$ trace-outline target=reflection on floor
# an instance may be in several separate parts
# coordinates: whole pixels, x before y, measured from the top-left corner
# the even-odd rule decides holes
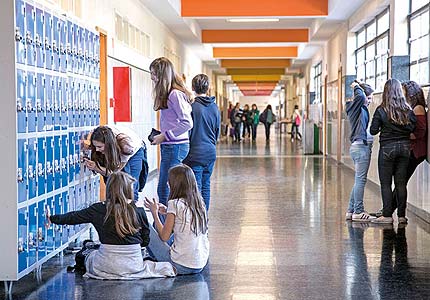
[[[430,299],[430,225],[408,214],[410,222],[406,228],[377,226],[347,222],[343,219],[354,177],[350,171],[318,156],[300,156],[301,143],[292,143],[288,138],[272,136],[271,142],[266,144],[261,136],[256,145],[246,141],[234,144],[224,142],[219,145],[219,156],[213,176],[210,215],[210,229],[211,253],[209,266],[200,275],[129,282],[88,280],[72,273],[67,273],[65,267],[73,262],[73,257],[55,258],[43,268],[43,280],[39,283],[30,275],[15,284],[12,299],[224,299],[247,300],[298,299]],[[365,195],[366,208],[370,211],[378,209],[381,204],[378,190],[367,188]]]

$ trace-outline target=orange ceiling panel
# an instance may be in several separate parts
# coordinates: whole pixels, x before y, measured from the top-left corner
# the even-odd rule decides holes
[[[272,94],[273,90],[270,90],[266,91],[241,91],[244,96],[270,96]]]
[[[284,75],[285,73],[285,68],[245,68],[247,69],[241,68],[229,68],[231,69],[227,69],[227,74],[230,75]]]
[[[263,90],[272,90],[277,86],[275,85],[262,85],[246,86],[242,86],[238,85],[238,88],[243,91],[244,90],[252,91]]]
[[[304,0],[300,1],[296,0],[218,0],[181,0],[181,13],[182,17],[245,17],[272,16],[328,16],[328,0]]]
[[[254,30],[202,30],[202,43],[254,43],[265,42],[263,43],[272,42],[293,42],[291,43],[305,42],[309,42],[309,33],[308,29],[256,29]]]
[[[221,59],[221,67],[224,68],[285,68],[290,67],[291,63],[291,59]]]
[[[236,85],[241,87],[254,86],[254,87],[257,86],[257,87],[261,85],[265,85],[276,86],[278,82],[278,81],[254,82],[236,81]]]
[[[213,47],[213,58],[257,58],[259,57],[264,58],[271,58],[269,57],[278,58],[296,58],[298,55],[298,47]]]

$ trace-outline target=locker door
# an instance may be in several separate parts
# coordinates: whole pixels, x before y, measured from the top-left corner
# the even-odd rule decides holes
[[[38,214],[37,212],[38,220],[37,240],[38,242],[38,260],[40,260],[44,257],[46,256],[46,230],[45,221],[46,223],[45,204],[46,206],[45,200],[42,200],[38,202],[38,208],[37,206]]]
[[[16,52],[16,62],[21,64],[25,64],[26,60],[26,31],[25,24],[26,26],[25,15],[25,3],[21,0],[15,0],[15,14],[16,26],[15,30]]]
[[[95,114],[94,95],[94,84],[90,82],[88,88],[88,94],[89,108],[88,119],[89,117],[88,124],[90,126],[95,126],[95,120],[94,116]]]
[[[61,109],[60,98],[61,84],[61,80],[60,78],[56,76],[52,76],[53,84],[53,97],[54,117],[54,130],[60,130],[61,126]]]
[[[74,47],[74,56],[73,69],[73,73],[78,74],[79,72],[79,60],[80,42],[80,36],[81,38],[80,28],[78,25],[74,24],[74,43],[73,41]]]
[[[18,272],[20,272],[26,269],[28,264],[27,262],[28,258],[28,253],[27,232],[28,232],[27,227],[27,218],[28,220],[27,212],[27,208],[22,208],[18,210],[18,250]]]
[[[29,139],[28,140],[28,168],[27,172],[28,180],[28,191],[29,197],[27,198],[31,199],[37,196],[37,180],[36,176],[37,160],[37,139],[35,138],[31,138]]]
[[[61,198],[62,196],[61,202],[62,200],[62,212],[63,214],[69,212],[68,207],[68,203],[69,199],[68,196],[68,192],[66,191],[67,192],[63,192]],[[70,231],[70,227],[72,227],[73,226],[66,225],[64,227],[63,225],[62,236],[62,243],[63,245],[67,243],[69,238]]]
[[[75,136],[74,132],[69,132],[68,135],[68,142],[69,140],[68,147],[68,167],[69,171],[68,175],[69,179],[69,182],[73,182],[75,179],[75,159],[74,161],[75,146],[74,144]]]
[[[74,207],[75,189],[74,187],[70,187],[67,196],[67,200],[66,204],[67,204],[65,208],[66,210],[64,211],[65,213],[70,212],[75,210]],[[75,227],[74,225],[70,225],[68,228],[68,230],[69,240],[75,233]]]
[[[46,153],[45,158],[46,156],[46,190],[48,193],[53,191],[54,177],[54,167],[53,163],[54,159],[54,149],[53,151],[54,144],[54,140],[52,136],[48,136],[47,138],[46,136]]]
[[[44,62],[45,62],[44,54],[45,54],[43,45],[44,37],[44,13],[42,9],[38,8],[36,8],[36,32],[35,36],[36,58],[36,66],[40,68],[44,68],[45,66]]]
[[[54,242],[55,248],[59,248],[61,245],[62,239],[61,241],[62,227],[61,225],[55,225],[54,228]],[[61,199],[62,194],[58,194],[54,196],[54,213],[52,214],[61,214],[62,206],[62,197]]]
[[[67,53],[67,36],[68,36],[67,32],[68,28],[67,25],[67,21],[60,17],[59,21],[60,27],[59,25],[60,31],[60,50],[59,48],[60,54],[60,70],[63,74],[67,72],[67,61],[66,57]]]
[[[68,185],[68,176],[69,178],[68,169],[68,163],[67,165],[68,157],[68,136],[66,135],[62,135],[61,138],[61,157],[60,161],[61,171],[61,186],[63,187],[67,187]]]
[[[52,38],[52,44],[53,64],[53,70],[59,72],[60,70],[60,23],[58,17],[59,16],[53,15],[52,20],[53,20],[52,31],[53,29]]]
[[[66,77],[62,77],[61,80],[62,84],[61,97],[61,129],[63,130],[67,130],[68,126],[68,104],[67,102],[69,90],[69,85],[68,80]]]
[[[88,122],[87,124],[88,118],[88,100],[87,89],[88,83],[85,79],[81,82],[83,83],[81,93],[81,119],[80,126],[88,126]]]
[[[45,128],[48,132],[53,130],[54,115],[53,94],[54,90],[53,92],[54,87],[53,86],[53,77],[50,75],[45,75],[45,108]]]
[[[79,132],[75,132],[74,138],[75,146],[74,156],[75,162],[75,180],[79,180],[80,178],[81,165],[81,161],[80,152],[81,152],[80,148],[80,136]]]
[[[45,68],[51,70],[52,70],[53,64],[52,43],[52,31],[53,21],[52,16],[49,12],[45,11],[45,32],[44,41],[45,61]]]
[[[75,127],[80,127],[81,121],[81,90],[83,86],[80,79],[75,79],[75,90],[74,109],[74,116],[75,124],[74,122]]]
[[[37,113],[36,112],[36,76],[34,72],[28,72],[27,75],[27,99],[26,103],[27,117],[28,132],[35,132],[36,130],[36,117]]]
[[[51,253],[54,249],[54,244],[55,246],[54,239],[54,229],[55,225],[54,224],[50,224],[52,225],[46,230],[46,248],[47,254]],[[46,201],[45,210],[49,210],[51,215],[54,215],[55,213],[55,208],[53,196],[46,199]]]
[[[32,266],[36,262],[37,258],[37,241],[38,233],[37,218],[38,220],[37,213],[37,204],[33,204],[29,206],[28,211],[28,217],[29,215],[28,222],[29,226],[28,239],[28,259],[29,257],[28,263],[29,261],[28,266]]]
[[[83,190],[81,184],[79,184],[75,186],[75,210],[80,210],[85,208],[83,201]],[[81,224],[77,224],[79,225],[75,225],[75,231],[78,232],[84,226]]]
[[[95,118],[95,125],[98,126],[96,125],[100,124],[100,88],[97,84],[95,87],[95,111],[96,109]]]
[[[27,194],[28,192],[27,187],[28,183],[27,172],[27,152],[28,144],[26,139],[18,139],[18,149],[17,153],[18,157],[17,182],[18,188],[18,203],[23,202],[27,200]]]
[[[67,21],[67,52],[66,56],[67,72],[73,72],[74,50],[74,32],[75,28],[73,23],[71,21]]]
[[[59,136],[54,136],[54,188],[57,189],[61,188],[61,169],[60,165],[61,155],[61,137]]]
[[[38,196],[45,194],[46,190],[45,166],[46,160],[46,143],[45,138],[38,138],[38,145],[37,147],[38,151],[37,160],[38,158],[37,169],[37,178]]]
[[[44,74],[40,73],[37,74],[36,83],[36,101],[37,123],[37,132],[43,132],[45,129],[45,81]]]
[[[67,99],[68,119],[68,127],[70,128],[74,127],[74,121],[75,123],[74,116],[74,110],[75,90],[75,85],[74,78],[72,77],[68,77],[68,88]]]
[[[87,35],[88,40],[87,47],[88,51],[87,66],[87,74],[85,74],[89,77],[93,77],[93,70],[94,52],[94,33],[90,31],[88,31],[88,37]]]
[[[18,69],[16,70],[17,74],[17,125],[18,133],[25,133],[27,129],[26,110],[26,101],[27,97],[26,96],[27,92],[26,81],[26,72]]]
[[[79,73],[80,75],[84,75],[85,58],[85,54],[86,48],[85,50],[86,35],[86,31],[85,29],[81,27],[80,29],[79,46]]]
[[[26,3],[25,9],[26,31],[26,46],[27,51],[26,56],[26,61],[28,65],[35,66],[36,61],[35,38],[35,28],[36,14],[34,6],[28,3]]]
[[[94,49],[95,55],[95,78],[99,79],[98,78],[100,77],[100,39],[99,35],[96,35],[95,40],[95,45],[94,43],[95,51]]]

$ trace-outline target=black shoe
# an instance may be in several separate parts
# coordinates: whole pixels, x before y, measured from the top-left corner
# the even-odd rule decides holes
[[[379,210],[376,212],[369,213],[369,215],[377,217],[381,217],[383,215],[382,210],[381,208],[380,210]]]

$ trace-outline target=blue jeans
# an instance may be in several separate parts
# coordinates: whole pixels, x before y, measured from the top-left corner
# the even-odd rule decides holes
[[[179,164],[187,157],[189,150],[189,143],[184,144],[161,144],[161,158],[157,191],[159,202],[167,206],[167,202],[170,190],[167,184],[168,180],[168,172],[170,168]]]
[[[137,201],[139,197],[138,192],[140,187],[139,184],[139,177],[142,171],[143,162],[144,158],[144,149],[140,148],[128,161],[126,165],[123,167],[122,171],[130,175],[136,180],[133,185],[134,193],[134,201]]]
[[[215,161],[203,166],[198,165],[194,166],[191,167],[195,175],[199,191],[201,192],[204,201],[206,206],[206,210],[208,211],[210,202],[210,178],[214,167]]]
[[[171,260],[170,253],[170,247],[168,243],[162,241],[159,236],[156,230],[153,226],[149,226],[150,228],[150,242],[148,246],[149,250],[158,262],[169,262],[176,268],[178,275],[183,275],[199,273],[204,269],[202,268],[196,269],[187,267],[176,263]]]
[[[371,157],[371,144],[367,145],[361,144],[356,145],[351,145],[350,150],[350,154],[352,159],[354,163],[355,175],[355,180],[353,188],[351,192],[348,210],[349,213],[353,213],[358,214],[364,212],[364,206],[363,199],[365,186],[367,179],[367,175],[370,163]]]

